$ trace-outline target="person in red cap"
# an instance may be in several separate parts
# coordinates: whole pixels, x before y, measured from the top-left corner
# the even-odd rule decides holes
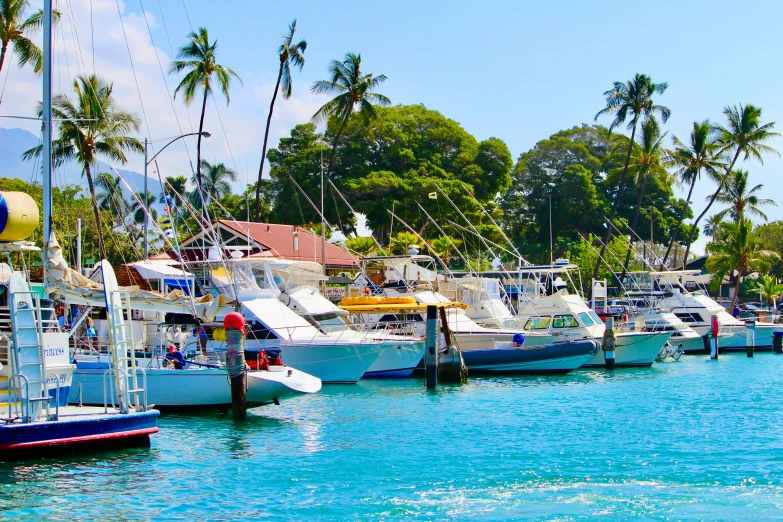
[[[183,354],[180,352],[174,344],[170,344],[168,348],[168,352],[165,357],[169,364],[173,365],[174,369],[180,370],[183,369],[185,362]]]

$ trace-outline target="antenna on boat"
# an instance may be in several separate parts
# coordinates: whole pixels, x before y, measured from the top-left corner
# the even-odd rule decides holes
[[[320,202],[321,206],[320,212],[321,218],[321,248],[322,274],[326,277],[326,247],[325,230],[324,203],[324,180],[323,157],[323,149],[320,152],[320,170],[321,180],[320,184],[321,200]],[[324,287],[327,285],[324,281]]]

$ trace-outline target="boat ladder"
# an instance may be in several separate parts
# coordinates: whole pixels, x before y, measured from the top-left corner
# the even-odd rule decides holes
[[[114,387],[120,412],[128,413],[131,407],[136,411],[147,411],[148,407],[146,392],[146,372],[141,368],[137,368],[136,364],[132,325],[129,319],[132,318],[130,292],[123,290],[107,291],[107,317],[109,325],[109,350],[112,363],[112,367],[104,372],[104,405],[106,411],[110,402],[114,404],[113,399],[115,395],[109,391],[107,384],[111,377],[114,381]],[[139,377],[141,374],[141,383]]]
[[[56,320],[54,309],[50,307],[43,307],[38,293],[34,291],[18,291],[10,294],[9,307],[13,336],[13,342],[10,352],[10,358],[12,374],[8,381],[7,397],[9,410],[8,419],[19,419],[24,423],[36,421],[44,405],[48,413],[51,397],[48,392],[43,336],[44,329],[57,329],[59,325]]]

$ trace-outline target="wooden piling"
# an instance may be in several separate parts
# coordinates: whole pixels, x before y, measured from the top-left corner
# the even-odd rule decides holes
[[[437,367],[438,363],[437,344],[437,320],[438,322],[437,307],[434,305],[428,305],[427,310],[425,348],[425,365],[426,387],[433,388],[437,385],[438,371]]]
[[[458,347],[452,344],[452,339],[445,308],[440,306],[439,310],[440,314],[441,328],[443,331],[446,347],[438,353],[438,372],[437,377],[440,382],[457,383],[463,383],[468,381],[468,370],[461,353]]]
[[[613,370],[615,366],[615,353],[616,343],[615,334],[613,328],[613,317],[608,317],[605,321],[605,330],[602,341],[602,348],[604,352],[605,362],[605,368],[608,370]]]
[[[746,325],[746,349],[747,357],[751,358],[754,356],[755,342],[755,330],[756,326],[755,322]]]

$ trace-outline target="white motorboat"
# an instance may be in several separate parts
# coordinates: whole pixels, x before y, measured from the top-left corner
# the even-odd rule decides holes
[[[400,335],[385,329],[372,329],[368,323],[352,323],[348,321],[348,312],[338,307],[321,295],[317,287],[319,281],[325,279],[321,274],[321,265],[316,263],[284,260],[270,261],[269,265],[281,291],[278,297],[280,301],[322,331],[363,342],[369,336],[379,344],[384,343],[386,347],[366,372],[362,378],[409,378],[424,356],[424,342],[420,336]]]

